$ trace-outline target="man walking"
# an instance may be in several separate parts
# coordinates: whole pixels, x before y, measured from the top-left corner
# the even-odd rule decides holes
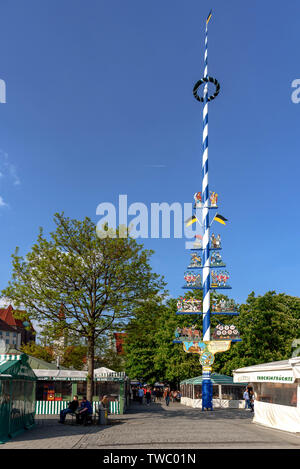
[[[246,410],[250,409],[250,400],[248,388],[246,388],[246,390],[244,392],[243,397],[245,401],[245,408]]]
[[[143,404],[144,391],[142,387],[140,387],[138,391],[138,396],[140,404]]]

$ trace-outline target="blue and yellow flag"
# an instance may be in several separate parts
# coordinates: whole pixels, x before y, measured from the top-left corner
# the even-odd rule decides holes
[[[207,18],[206,23],[207,24],[208,24],[212,16],[212,10],[211,10]]]

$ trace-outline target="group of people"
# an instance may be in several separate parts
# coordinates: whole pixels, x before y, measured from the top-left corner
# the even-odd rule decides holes
[[[245,401],[245,409],[249,410],[252,412],[254,412],[254,393],[252,387],[247,386],[244,392],[243,397]]]
[[[60,412],[60,418],[59,423],[64,424],[67,414],[72,413],[70,414],[75,414],[76,418],[76,423],[79,424],[87,425],[89,417],[93,415],[93,408],[91,403],[86,399],[85,395],[80,403],[79,402],[78,397],[79,396],[75,395],[70,403],[69,401],[68,407]],[[100,397],[100,406],[104,409],[108,407],[108,399],[106,395],[102,396],[104,397]]]
[[[181,395],[180,391],[176,390],[172,391],[167,386],[166,388],[158,387],[151,388],[150,386],[142,386],[138,387],[132,387],[131,392],[131,399],[134,401],[138,400],[141,405],[145,402],[148,407],[152,402],[160,402],[164,399],[167,407],[172,399],[172,402],[180,401]]]

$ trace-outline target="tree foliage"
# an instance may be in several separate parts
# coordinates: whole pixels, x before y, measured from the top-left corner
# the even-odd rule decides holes
[[[240,315],[235,317],[211,315],[211,327],[212,331],[219,322],[226,324],[235,324],[241,335],[242,342],[232,344],[231,349],[227,352],[216,354],[212,372],[230,375],[234,369],[255,364],[287,359],[291,357],[291,345],[294,339],[300,337],[300,298],[269,292],[262,296],[255,297],[254,293],[250,294],[246,303],[239,306]],[[143,304],[136,310],[128,328],[128,336],[126,348],[126,370],[131,378],[141,378],[150,383],[160,380],[178,384],[182,380],[203,374],[199,361],[199,356],[185,353],[181,344],[173,344],[175,327],[191,326],[194,321],[198,329],[202,331],[202,318],[188,315],[176,315],[176,300],[169,300],[165,305],[158,299]],[[189,292],[185,295],[188,299],[191,296],[201,298],[201,292]],[[227,298],[223,295],[215,295],[213,296]]]
[[[300,337],[300,298],[296,297],[292,297],[282,293],[278,294],[274,291],[269,291],[265,295],[256,297],[253,291],[248,297],[246,303],[241,305],[239,309],[240,314],[237,318],[233,320],[241,334],[242,342],[231,346],[231,350],[223,354],[217,355],[218,359],[218,370],[222,373],[227,374],[231,374],[232,370],[250,365],[275,361],[285,360],[291,357],[292,353],[291,345],[294,339]]]
[[[41,345],[34,342],[28,342],[30,343],[21,345],[21,351],[31,356],[45,361],[49,363],[51,363],[54,359],[53,350],[49,347],[45,347]]]
[[[13,256],[13,275],[8,287],[3,291],[4,296],[12,299],[17,306],[23,304],[31,319],[51,323],[53,328],[57,328],[57,332],[68,330],[86,339],[88,350],[88,378],[87,395],[91,400],[96,340],[107,330],[122,330],[133,310],[141,301],[153,297],[164,285],[162,279],[152,272],[149,262],[152,251],[145,250],[131,237],[118,237],[118,230],[114,238],[110,237],[109,230],[100,237],[95,225],[88,217],[81,221],[69,219],[62,214],[56,214],[54,218],[56,229],[47,240],[41,228],[37,241],[25,258],[18,255],[18,249]]]

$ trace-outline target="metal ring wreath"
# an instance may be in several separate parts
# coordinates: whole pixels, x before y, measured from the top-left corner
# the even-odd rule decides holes
[[[206,99],[209,102],[216,98],[220,91],[220,85],[218,81],[212,77],[206,77],[204,78],[203,78],[196,83],[193,90],[194,97],[200,102],[204,102],[204,98],[199,96],[197,92],[200,86],[204,83],[209,83],[207,82],[213,83],[216,87],[215,93]]]

